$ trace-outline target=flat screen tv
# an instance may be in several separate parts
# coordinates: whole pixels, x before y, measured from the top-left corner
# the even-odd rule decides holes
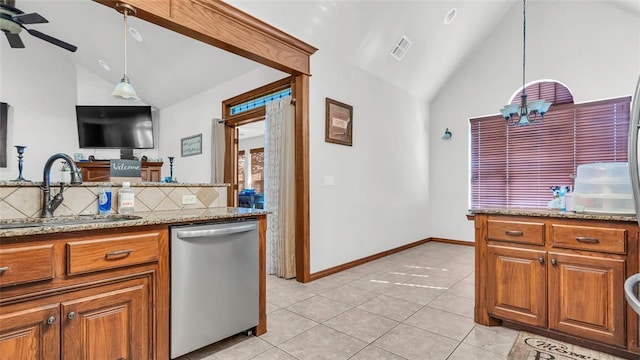
[[[150,149],[154,147],[152,114],[150,106],[76,106],[77,122],[80,148],[90,148],[97,149],[101,148],[118,149]]]

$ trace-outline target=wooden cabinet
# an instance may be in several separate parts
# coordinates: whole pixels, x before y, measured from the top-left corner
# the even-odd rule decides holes
[[[168,232],[166,226],[151,226],[141,228],[100,230],[52,235],[37,235],[0,240],[0,265],[18,263],[35,250],[40,252],[39,262],[46,260],[43,249],[48,249],[51,261],[46,267],[34,266],[49,269],[48,276],[39,275],[34,279],[31,271],[24,271],[25,277],[20,277],[23,272],[17,267],[7,282],[0,274],[0,360],[65,359],[130,359],[164,359],[168,358],[168,244]],[[29,279],[28,283],[17,284],[20,280]]]
[[[87,162],[75,162],[82,174],[83,182],[110,182],[110,161],[89,161]],[[162,180],[161,173],[163,162],[142,162],[141,173],[141,178],[143,182],[159,182]]]
[[[602,342],[613,345],[625,346],[625,307],[623,286],[625,278],[625,259],[613,259],[590,256],[549,252],[549,328],[555,330]]]
[[[19,311],[3,311],[0,315],[0,360],[7,360],[29,359],[33,360],[55,360],[60,359],[60,345],[59,336],[60,332],[59,319],[59,308],[58,304],[49,304],[42,306],[35,306]]]
[[[503,320],[543,330],[548,337],[556,335],[564,340],[575,339],[606,347],[610,346],[634,353],[638,352],[638,324],[637,315],[628,309],[625,301],[623,285],[625,278],[638,272],[638,226],[634,223],[615,221],[604,221],[535,217],[476,214],[476,296],[475,321],[485,325],[494,325]]]
[[[523,323],[536,326],[544,326],[547,320],[546,307],[546,255],[544,251],[540,251],[497,246],[488,246],[487,282],[489,302],[489,312],[495,316],[508,318]]]
[[[151,321],[149,307],[150,289],[147,279],[139,279],[121,284],[115,289],[61,303],[61,313],[63,326],[62,333],[62,359],[93,359],[100,360],[123,359],[150,359],[150,326]]]

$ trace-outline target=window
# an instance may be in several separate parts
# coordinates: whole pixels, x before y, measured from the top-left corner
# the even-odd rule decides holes
[[[282,98],[291,95],[291,87],[286,89],[282,90],[263,96],[245,102],[231,107],[230,112],[231,115],[235,115],[244,112],[257,108],[265,106],[268,102]]]
[[[238,165],[237,169],[238,173],[237,175],[238,181],[238,191],[240,192],[244,189],[245,185],[245,167],[246,159],[245,152],[246,151],[242,150],[238,152],[238,157],[237,161]]]
[[[258,194],[264,193],[264,148],[250,149],[251,165],[251,187],[255,189]]]
[[[527,88],[526,92],[530,100],[542,98],[554,104],[544,118],[541,124],[534,124],[527,126],[507,126],[503,117],[495,116],[471,119],[471,208],[510,207],[545,208],[552,195],[550,187],[554,185],[572,185],[579,164],[598,162],[627,161],[627,141],[630,107],[630,97],[573,105],[573,100],[566,97],[566,93],[550,96],[549,89],[539,84],[557,87],[558,83],[548,82],[533,85],[538,87],[537,94]],[[518,93],[513,102],[520,99]]]

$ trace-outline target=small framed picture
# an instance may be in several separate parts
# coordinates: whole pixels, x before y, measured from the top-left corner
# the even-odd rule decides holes
[[[202,154],[202,134],[198,134],[192,136],[181,139],[181,156],[184,157],[195,155]]]
[[[352,146],[353,113],[353,107],[329,98],[326,98],[326,118],[325,141],[327,142],[345,145]]]

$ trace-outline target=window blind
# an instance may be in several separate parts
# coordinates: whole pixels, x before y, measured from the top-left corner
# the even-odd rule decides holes
[[[598,162],[627,161],[627,143],[630,109],[630,97],[620,98],[575,105],[571,104],[554,105],[545,116],[542,123],[525,126],[507,126],[503,116],[495,116],[470,119],[471,133],[471,208],[510,207],[545,208],[552,197],[550,187],[554,185],[572,185],[577,169],[580,164]],[[537,98],[534,94],[529,100]]]

